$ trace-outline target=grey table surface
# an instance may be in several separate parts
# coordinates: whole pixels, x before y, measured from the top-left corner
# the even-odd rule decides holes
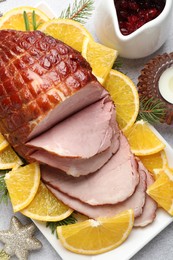
[[[157,257],[157,260],[173,260],[173,223],[172,223],[141,250],[130,260],[155,260]],[[144,64],[157,54],[161,54],[165,52],[169,52],[173,51],[173,28],[170,24],[170,30],[168,39],[164,45],[154,54],[144,59],[132,60],[122,59],[123,66],[122,67],[122,71],[132,78],[132,80],[137,84],[137,79]],[[0,10],[2,13],[7,11],[12,8],[27,5],[34,6],[42,2],[46,2],[58,17],[60,13],[64,8],[66,8],[68,4],[73,2],[73,0],[41,0],[29,0],[31,1],[23,0],[8,0],[5,2],[0,3]],[[44,237],[38,229],[34,235],[43,243],[43,247],[40,251],[31,252],[29,256],[29,260],[57,260],[61,259],[57,253],[52,247],[49,243]],[[3,204],[0,205],[0,230],[4,230],[8,229],[11,217],[14,215],[10,203],[7,206]],[[160,126],[155,126],[156,128],[171,146],[173,147],[173,127],[164,125]],[[94,26],[94,11],[93,15],[86,25],[88,29],[93,35],[96,38]],[[31,220],[18,213],[16,215],[24,224],[32,222]],[[95,0],[95,7],[96,9],[100,0]],[[0,243],[0,248],[2,248],[4,244]],[[11,258],[14,260],[17,258],[13,257]]]

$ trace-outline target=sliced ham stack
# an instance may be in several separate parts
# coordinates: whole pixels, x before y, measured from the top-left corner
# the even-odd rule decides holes
[[[124,135],[120,130],[116,121],[116,111],[110,96],[93,75],[91,68],[81,54],[65,44],[39,31],[25,32],[10,30],[0,30],[0,131],[5,136],[16,151],[29,162],[34,161],[40,162],[41,166],[42,179],[55,196],[74,209],[92,218],[103,216],[112,216],[126,209],[132,208],[136,219],[135,226],[143,226],[152,222],[155,216],[156,206],[152,199],[146,196],[146,187],[153,182],[152,178],[140,161],[135,158]]]

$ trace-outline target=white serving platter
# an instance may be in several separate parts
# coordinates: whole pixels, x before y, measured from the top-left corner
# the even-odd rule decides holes
[[[55,234],[52,234],[49,228],[46,228],[45,223],[34,221],[34,222],[38,228],[57,252],[61,256],[63,260],[106,260],[129,260],[133,256],[165,228],[173,221],[173,218],[168,215],[165,211],[159,209],[155,220],[152,224],[144,228],[134,228],[128,238],[122,245],[115,249],[109,252],[94,256],[90,256],[78,255],[67,250],[61,245]],[[152,127],[151,127],[159,138],[166,144],[165,150],[167,155],[170,167],[173,167],[173,150],[161,135]],[[46,3],[40,3],[37,7],[46,13],[51,18],[56,17],[56,16]]]
[[[158,208],[156,218],[153,223],[143,228],[134,228],[128,238],[122,245],[115,249],[109,252],[102,254],[94,256],[90,256],[78,255],[67,250],[61,245],[55,234],[52,234],[49,228],[46,228],[45,223],[34,221],[34,222],[39,229],[62,258],[64,260],[106,260],[129,260],[133,256],[157,235],[173,221],[173,218],[168,215],[164,210]],[[165,151],[168,158],[169,165],[173,168],[173,150],[161,135],[151,126],[152,129],[159,138],[164,142],[166,146]]]

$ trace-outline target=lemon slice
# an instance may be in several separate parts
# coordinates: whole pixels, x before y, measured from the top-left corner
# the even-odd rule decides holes
[[[168,170],[164,170],[153,184],[148,188],[147,193],[150,197],[151,197],[158,203],[160,207],[164,208],[172,217],[173,215],[173,173]]]
[[[0,134],[0,152],[8,146],[9,144],[1,133]]]
[[[144,120],[140,120],[135,123],[125,134],[129,142],[132,152],[136,155],[150,155],[158,152],[164,149],[165,148],[165,144],[161,142],[161,141],[155,134],[151,129],[148,124],[149,123],[142,121]]]
[[[23,164],[22,160],[21,160],[11,147],[9,144],[7,147],[0,152],[0,170],[11,169],[16,169]]]
[[[139,156],[140,159],[144,165],[150,172],[150,173],[155,174],[156,170],[156,169],[160,169],[161,170],[168,165],[168,161],[165,151],[163,151],[165,150],[161,151],[157,153],[145,156]]]
[[[45,185],[41,182],[37,193],[35,197],[29,205],[24,209],[20,212],[24,215],[35,220],[46,221],[59,221],[68,217],[74,211],[60,201],[49,191]]]
[[[115,60],[116,60],[118,53],[116,50],[112,49],[109,48],[103,45],[98,43],[87,37],[86,37],[83,43],[82,52],[83,57],[87,60],[92,68],[93,74],[96,76],[100,83],[103,83],[105,80],[113,65]]]
[[[116,107],[116,118],[118,122],[119,126],[124,132],[128,130],[134,123],[136,120],[138,114],[139,108],[139,98],[138,93],[136,87],[130,78],[120,72],[115,70],[111,70],[104,84],[103,84],[106,89],[110,94],[113,100]]]
[[[40,28],[40,30],[49,35],[53,36],[53,37],[58,39],[72,47],[80,52],[82,51],[82,47],[85,37],[92,39],[92,37],[90,33],[86,30],[84,26],[80,24],[80,23],[70,19],[53,19],[43,24]]]
[[[129,235],[132,229],[134,221],[134,215],[132,210],[127,210],[113,217],[109,218],[97,218],[96,220],[90,219],[83,222],[65,226],[61,226],[57,227],[57,232],[58,236],[64,247],[71,251],[76,253],[89,255],[92,254],[99,254],[113,249],[117,247],[125,241]]]
[[[6,174],[5,179],[5,180],[10,197],[12,204],[14,212],[15,212],[19,211],[27,206],[33,199],[38,189],[40,181],[40,168],[38,164],[37,163],[33,163],[26,166],[18,168],[17,170],[13,170]]]
[[[26,11],[29,21],[30,30],[33,30],[32,19],[32,15],[34,10],[35,12],[36,24],[39,25],[37,29],[45,22],[49,20],[49,17],[41,11],[38,9],[28,6],[21,6],[23,7],[18,7],[11,10],[5,13],[0,20],[0,29],[12,29],[26,31],[25,26],[23,14],[25,10]]]

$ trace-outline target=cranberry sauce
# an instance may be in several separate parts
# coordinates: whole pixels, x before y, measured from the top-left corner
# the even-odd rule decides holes
[[[115,6],[116,7],[119,24],[120,30],[123,35],[128,35],[130,34],[139,28],[146,23],[154,19],[163,11],[165,4],[166,0],[114,0]]]

